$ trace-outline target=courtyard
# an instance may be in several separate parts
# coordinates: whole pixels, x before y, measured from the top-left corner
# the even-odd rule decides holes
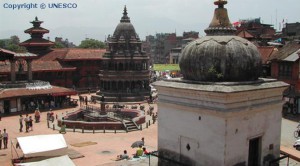
[[[76,129],[75,132],[71,129],[67,129],[67,132],[64,137],[68,145],[68,152],[69,156],[72,156],[72,161],[79,166],[103,166],[126,165],[149,165],[149,159],[145,159],[138,161],[115,161],[117,155],[122,154],[123,150],[127,150],[130,157],[136,152],[136,148],[131,148],[132,143],[139,140],[143,137],[145,138],[145,146],[149,152],[157,151],[157,123],[153,124],[152,119],[148,114],[146,120],[148,123],[150,119],[150,126],[143,125],[142,130],[130,132],[120,130],[115,132],[114,130],[106,130],[105,133],[101,130],[96,130],[94,134],[92,130],[85,130],[83,134],[81,129]],[[18,115],[3,117],[0,123],[0,128],[2,132],[5,127],[9,136],[9,140],[8,149],[0,149],[0,164],[6,166],[11,165],[11,159],[19,157],[17,155],[22,156],[22,153],[20,149],[11,148],[11,140],[15,147],[16,138],[26,136],[48,134],[55,134],[59,133],[58,129],[54,121],[55,130],[53,130],[53,125],[51,122],[48,129],[46,117],[48,112],[41,112],[41,121],[38,123],[33,123],[33,130],[28,132],[19,132],[19,117]],[[281,140],[281,146],[289,149],[294,150],[292,146],[295,140],[293,133],[296,128],[297,123],[293,121],[285,119],[282,119]],[[54,114],[60,116],[69,112],[71,112],[79,108],[79,106],[76,108],[71,108],[58,110],[54,110]],[[157,165],[157,158],[151,155],[150,160],[150,165]],[[299,163],[289,158],[289,165],[300,165]],[[156,104],[151,104],[154,108],[154,113],[156,113],[158,109]],[[282,160],[280,165],[287,165],[287,159]],[[149,103],[144,103],[145,108],[146,112],[149,108]],[[85,94],[84,96],[89,96],[91,95]],[[72,96],[76,99],[77,96]],[[33,113],[29,114],[33,116]]]

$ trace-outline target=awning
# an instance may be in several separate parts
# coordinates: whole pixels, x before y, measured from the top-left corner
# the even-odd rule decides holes
[[[52,156],[59,156],[66,155],[67,153],[67,145],[64,138],[62,134],[52,134],[50,135],[39,135],[22,137],[18,137],[17,140],[24,155],[24,157],[32,157],[47,156],[51,157]]]
[[[19,97],[35,96],[46,95],[58,96],[69,95],[75,95],[78,93],[72,89],[70,89],[62,87],[52,86],[52,88],[48,89],[41,89],[35,90],[23,88],[13,88],[9,89],[9,88],[1,90],[0,93],[0,99],[12,98]]]
[[[14,164],[17,166],[53,166],[57,165],[68,166],[75,166],[75,165],[71,159],[66,155],[58,157],[56,157],[40,161],[36,162],[22,163]]]

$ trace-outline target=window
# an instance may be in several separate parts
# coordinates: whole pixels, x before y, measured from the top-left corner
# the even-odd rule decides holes
[[[284,62],[286,63],[279,63],[279,75],[277,75],[281,78],[291,78],[292,74],[292,63],[288,63]]]

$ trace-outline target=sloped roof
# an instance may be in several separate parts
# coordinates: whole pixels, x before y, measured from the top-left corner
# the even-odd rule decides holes
[[[12,59],[16,53],[5,49],[0,48],[0,62],[1,60],[4,61],[2,60]]]
[[[49,30],[46,29],[41,27],[33,27],[31,28],[30,28],[24,31],[26,33],[31,33],[29,34],[34,33],[49,33]]]
[[[262,60],[262,64],[267,64],[269,60],[270,57],[278,51],[275,47],[271,46],[259,46],[257,47],[259,52],[260,52]]]
[[[73,60],[101,60],[103,56],[106,51],[105,49],[85,49],[77,48],[68,49],[66,55],[61,59],[66,61]]]
[[[237,33],[237,36],[244,38],[254,38],[254,35],[250,32],[246,30],[242,29],[244,30],[241,30],[241,31]]]
[[[276,53],[270,57],[270,60],[283,60],[288,57],[292,54],[294,53],[298,53],[298,51],[300,48],[300,44],[297,42],[289,42],[289,43],[285,45]]]
[[[41,38],[42,39],[36,38],[33,38],[29,39],[19,44],[21,46],[49,46],[54,45],[54,42],[52,42],[48,40]]]
[[[44,61],[36,60],[38,61],[33,61],[32,64],[32,71],[36,71],[34,72],[41,71],[49,71],[58,70],[63,71],[76,70],[76,67],[75,67],[68,65],[65,64],[58,61]]]
[[[68,65],[63,61],[88,60],[100,60],[104,57],[103,56],[106,51],[105,49],[91,49],[71,48],[65,48],[61,49],[54,49],[42,55],[39,55],[38,58],[32,61],[32,71],[36,72],[39,71],[65,71],[76,70],[76,67]],[[0,62],[0,73],[9,73],[10,71],[10,62],[6,61],[7,62]],[[24,70],[25,71],[27,71],[27,65],[23,66]]]
[[[46,89],[32,90],[24,88],[20,88],[4,89],[0,90],[0,99],[17,97],[26,96],[44,95],[48,94],[56,96],[60,94],[67,95],[73,95],[77,94],[77,92],[71,89],[60,87],[54,86],[53,85],[51,89]]]

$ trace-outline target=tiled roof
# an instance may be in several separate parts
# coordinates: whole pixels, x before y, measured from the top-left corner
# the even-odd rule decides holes
[[[26,33],[49,33],[49,30],[46,29],[41,27],[34,27],[30,28],[24,31]]]
[[[16,53],[2,48],[0,48],[0,54],[6,54],[15,55]]]
[[[27,96],[44,95],[49,94],[54,96],[65,95],[73,95],[77,94],[77,92],[71,89],[60,87],[54,86],[53,85],[51,89],[29,90],[31,89],[22,88],[6,89],[4,89],[0,90],[0,99],[16,97]]]
[[[58,61],[44,61],[36,60],[38,61],[33,61],[32,64],[32,71],[38,72],[36,71],[54,71],[52,70],[56,71],[58,70],[61,71],[65,71],[76,70],[76,67],[73,67],[65,64]],[[25,68],[24,70],[26,70]]]
[[[13,58],[16,53],[5,49],[0,48],[0,61],[6,60],[9,59],[13,59]]]
[[[68,49],[68,51],[64,58],[61,59],[68,61],[71,60],[98,60],[102,59],[103,56],[106,50],[104,49],[87,49],[75,48],[71,48],[73,49]]]
[[[289,42],[289,43],[285,45],[280,49],[279,50],[279,51],[270,57],[270,60],[283,60],[292,54],[296,52],[300,49],[300,44],[297,42]]]
[[[41,57],[37,60],[42,61],[54,61],[58,59],[63,59],[66,55],[69,49],[62,48],[64,49],[54,49],[47,53],[40,56]]]
[[[76,70],[76,67],[71,66],[63,63],[64,62],[54,61],[43,61],[35,60],[37,61],[32,61],[32,71],[36,72],[41,71],[69,71]],[[4,62],[0,62],[0,73],[10,73],[10,62],[8,61]],[[26,71],[27,71],[27,65],[25,65],[24,67],[23,65],[23,70]],[[15,67],[16,71],[18,70],[18,66]]]
[[[254,35],[248,31],[247,30],[243,30],[239,32],[238,31],[237,36],[244,38],[254,38]]]
[[[54,45],[54,43],[48,40],[42,38],[40,39],[29,39],[19,44],[21,46],[45,46],[43,45],[49,46]]]
[[[104,49],[91,49],[69,48],[64,48],[62,49],[54,49],[42,55],[39,55],[38,59],[33,60],[32,63],[32,71],[36,72],[39,71],[65,71],[76,70],[76,67],[68,65],[63,61],[82,60],[101,60],[106,50]],[[9,73],[10,71],[10,64],[7,60],[6,62],[0,62],[0,73]],[[27,65],[23,66],[25,72],[26,71],[27,71]],[[18,69],[17,66],[16,69]]]
[[[262,62],[263,64],[267,64],[269,60],[270,57],[278,51],[277,48],[276,48],[272,46],[260,46],[259,45],[258,50],[260,53],[262,58]]]

